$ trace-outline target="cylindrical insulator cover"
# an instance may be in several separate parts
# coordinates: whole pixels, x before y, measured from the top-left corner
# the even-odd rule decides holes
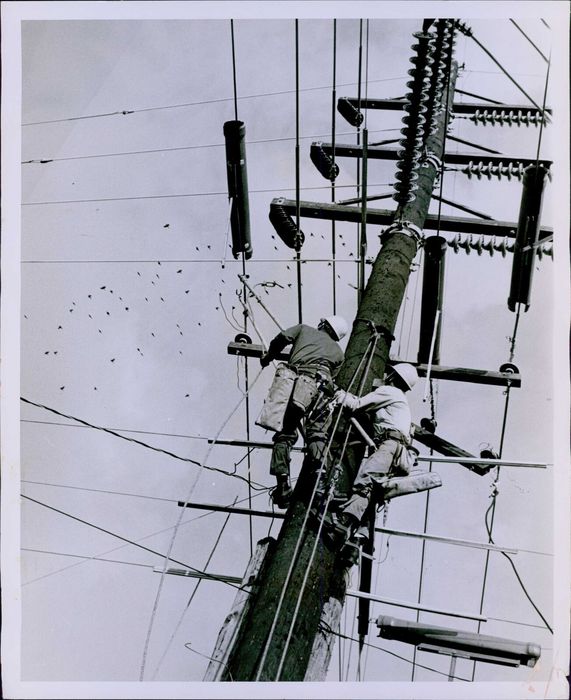
[[[228,190],[229,197],[232,201],[230,218],[232,238],[232,251],[234,258],[238,258],[240,253],[244,253],[246,259],[250,259],[253,253],[251,242],[249,212],[248,187],[245,142],[245,125],[242,121],[233,120],[224,123],[223,129],[225,138]]]
[[[338,98],[337,108],[340,114],[353,126],[358,127],[363,123],[364,115],[345,97]]]
[[[428,364],[430,357],[430,350],[434,333],[435,333],[434,349],[432,355],[432,363],[436,365],[440,363],[439,347],[440,343],[441,315],[440,313],[435,331],[435,327],[437,311],[442,311],[444,287],[445,255],[448,246],[446,238],[439,236],[430,236],[425,240],[424,249],[424,260],[420,331],[418,362]]]
[[[290,248],[299,251],[304,243],[305,237],[303,231],[297,228],[295,223],[279,202],[280,200],[275,201],[270,204],[269,218],[276,232],[284,243]]]
[[[311,160],[323,177],[333,182],[339,174],[339,167],[333,160],[324,150],[321,142],[315,142],[311,144],[310,155]]]
[[[510,290],[508,300],[508,307],[513,313],[518,303],[524,304],[526,312],[530,304],[530,297],[535,258],[536,247],[538,239],[544,186],[548,171],[542,164],[528,166],[524,171],[522,195],[513,258]]]

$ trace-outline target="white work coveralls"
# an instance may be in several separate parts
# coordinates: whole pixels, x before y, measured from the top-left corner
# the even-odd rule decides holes
[[[304,324],[298,324],[280,332],[270,343],[267,355],[269,359],[274,359],[288,344],[292,345],[289,361],[289,366],[295,369],[298,375],[313,378],[320,372],[324,380],[332,388],[332,380],[343,361],[344,355],[337,342],[331,338],[327,332]],[[319,465],[325,448],[330,415],[323,406],[316,406],[319,397],[308,407],[306,413],[294,403],[295,393],[290,400],[286,409],[282,429],[274,434],[270,471],[272,475],[289,475],[291,450],[297,439],[297,430],[305,417],[305,438],[309,453],[315,466]]]
[[[387,476],[392,469],[398,472],[406,463],[406,445],[410,443],[411,420],[410,409],[404,391],[390,384],[380,386],[373,391],[360,398],[343,391],[337,393],[337,403],[342,404],[352,411],[364,410],[374,412],[373,419],[374,439],[378,447],[373,454],[362,462],[353,485],[353,493],[347,502],[341,507],[341,511],[352,515],[360,522],[368,506],[373,486]]]

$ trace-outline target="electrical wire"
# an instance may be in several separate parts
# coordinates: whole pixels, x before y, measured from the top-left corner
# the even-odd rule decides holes
[[[345,674],[345,682],[349,682],[349,677],[351,662],[353,654],[354,646],[352,643],[349,647],[347,655],[347,662]],[[357,614],[357,607],[358,603],[357,601],[352,605],[354,606],[351,624],[351,631],[350,636],[353,637],[356,622]]]
[[[408,663],[412,663],[410,659],[407,658],[383,648],[369,643],[363,642],[364,645],[392,656]],[[359,643],[358,639],[344,635],[338,632],[334,631],[331,627],[327,626],[328,627],[327,631],[333,635],[347,640],[352,642]],[[449,678],[449,674],[444,672],[439,671],[431,667],[417,664],[418,667]],[[460,680],[470,682],[470,679],[457,676],[451,676],[455,680]],[[325,626],[325,623],[320,623]]]
[[[228,199],[228,205],[225,236],[224,245],[222,253],[222,257],[220,261],[221,269],[224,270],[229,249],[230,249],[229,240],[231,225],[231,217],[233,202],[233,200],[230,196]]]
[[[398,342],[397,351],[397,356],[401,358],[401,347],[402,339],[404,328],[404,320],[406,316],[406,310],[408,302],[408,297],[410,281],[410,274],[407,278],[404,294],[404,302],[402,306],[402,312],[400,315],[400,325]]]
[[[200,470],[194,477],[188,489],[185,499],[178,518],[174,527],[162,571],[150,618],[146,637],[144,645],[139,678],[143,681],[151,636],[155,619],[168,565],[174,545],[182,520],[184,511],[198,483],[201,474]],[[204,466],[218,438],[230,420],[241,405],[247,395],[245,393],[222,423],[206,453],[201,465]],[[261,375],[263,368],[257,375],[253,381],[250,388],[251,389]],[[247,482],[248,484],[248,479],[241,479]]]
[[[509,20],[527,40],[539,54],[543,59],[544,61],[548,62],[548,59],[534,42],[511,17]]]
[[[232,58],[234,105],[235,119],[238,122],[238,102],[237,79],[237,67],[235,45],[234,24],[231,18],[231,36]],[[247,358],[244,358],[244,379],[246,436],[246,440],[250,442],[250,415],[249,392],[249,380],[248,363]],[[251,450],[247,450],[245,457],[247,464],[248,498],[249,507],[251,511],[252,492],[251,483]],[[253,553],[253,527],[252,516],[250,513],[249,520],[249,531],[250,557]],[[244,305],[243,310],[244,327],[242,327],[245,335],[248,331],[248,309]],[[246,256],[243,250],[241,257],[242,263],[242,277],[246,278]],[[246,292],[246,288],[243,283],[243,294],[245,300]]]
[[[160,195],[140,195],[121,197],[113,197],[93,198],[66,200],[54,200],[42,201],[22,202],[20,206],[36,206],[85,203],[97,203],[123,201],[133,201],[163,199],[221,196],[227,196],[227,191],[213,191],[209,192],[179,193]],[[264,189],[249,190],[249,194],[263,194],[279,192],[293,191],[295,188],[279,187]],[[326,185],[321,186],[311,186],[300,188],[305,191],[312,190],[320,190],[327,189]],[[353,185],[339,185],[339,187],[353,187]],[[370,186],[383,186],[384,182],[380,184]]]
[[[199,579],[195,585],[188,601],[182,612],[168,641],[152,676],[152,680],[156,680],[159,671],[172,645],[176,636],[201,584],[204,579]],[[207,571],[209,565],[217,549],[229,520],[231,513],[227,513],[225,518],[204,566],[204,571]],[[235,497],[233,504],[234,506],[237,500]]]
[[[225,146],[224,142],[219,143],[187,145],[189,146],[168,147],[97,154],[88,154],[46,158],[48,157],[30,159],[21,161],[20,165],[31,164],[44,164],[73,160],[141,155],[157,153],[164,153],[197,149],[220,147],[221,148]],[[294,135],[290,137],[281,137],[250,140],[245,141],[246,145],[273,143],[296,140]],[[328,136],[328,134],[318,134],[316,135],[300,136],[300,140],[313,140],[322,138]],[[370,132],[374,133],[398,131],[398,128],[389,128],[385,129],[378,129]],[[345,135],[349,136],[353,134],[352,130],[351,132],[342,132],[338,135]]]
[[[534,106],[542,115],[542,121],[549,119],[548,114],[543,110],[541,108],[525,90],[499,62],[492,54],[474,35],[471,31],[468,35],[486,54],[500,69],[501,71],[515,86]]]
[[[365,287],[365,269],[367,249],[367,197],[368,175],[368,110],[365,111],[363,134],[363,143],[362,147],[363,151],[362,165],[361,219],[359,227],[359,244],[358,255],[359,259],[358,268],[358,304],[361,301]],[[365,102],[368,98],[368,79],[369,57],[369,21],[367,18],[366,22],[365,45]]]
[[[496,508],[498,491],[496,486],[500,477],[500,467],[498,466],[496,471],[491,498],[491,502],[485,514],[484,519],[489,541],[493,542],[492,534]],[[502,457],[507,421],[511,387],[509,383],[505,392],[505,403],[500,438],[499,456]],[[551,633],[552,629],[529,595],[510,557],[504,552],[509,561],[524,593]],[[521,308],[521,304],[518,303],[516,316],[514,324],[514,329],[510,338],[510,347],[509,352],[510,362],[512,361],[515,351],[516,340]],[[480,615],[483,610],[490,556],[489,549],[486,553],[480,605]],[[542,113],[545,114],[545,107],[550,68],[550,59],[549,59],[546,71]],[[544,118],[542,118],[536,157],[536,166],[539,158]],[[472,681],[475,677],[477,663],[475,660],[472,669]],[[478,622],[478,633],[481,627],[481,622]],[[489,525],[487,516],[491,513]]]
[[[363,46],[362,42],[363,26],[363,20],[359,19],[359,26],[358,66],[358,78],[357,83],[358,87],[357,102],[357,111],[361,112],[362,92],[362,60]],[[356,160],[356,195],[359,202],[362,198],[361,187],[361,158],[358,154]],[[359,223],[357,223],[356,250],[356,256],[359,256],[361,245],[361,228]],[[357,298],[357,303],[359,303],[360,295],[360,267],[357,265],[357,278],[356,282]],[[356,141],[358,148],[361,144],[361,125],[357,124]]]
[[[235,120],[238,121],[238,106],[237,87],[236,66],[235,47],[234,24],[234,20],[230,18],[231,38],[232,61],[233,83],[233,96],[234,104]]]
[[[100,489],[63,484],[52,483],[26,479],[21,479],[21,483],[24,483],[61,488],[98,493],[109,495],[117,495],[129,497],[139,498],[171,503],[178,503],[178,499],[169,498],[124,492],[120,492],[106,489]]]
[[[23,547],[22,546],[21,551],[46,554],[48,555],[78,558],[83,560],[98,561],[117,564],[134,566],[153,569],[155,567],[151,564],[146,564],[121,560],[111,559],[94,556],[81,555],[63,552],[58,552],[50,550],[45,550]],[[23,582],[22,586],[26,585],[30,582]]]
[[[183,103],[128,110],[118,110],[110,112],[40,121],[23,123],[22,127],[57,123],[97,118],[120,115],[127,115],[146,112],[189,107],[233,101],[234,97],[221,98]],[[268,92],[241,96],[239,100],[253,99],[257,98],[292,94],[296,90],[284,90],[280,91]],[[308,92],[320,90],[327,90],[330,86],[314,86],[316,87],[301,88],[299,92]],[[372,80],[371,82],[378,83],[396,81],[402,80],[402,76],[397,77],[385,78]],[[354,86],[354,82],[344,83],[341,86]]]
[[[159,432],[117,428],[111,428],[115,431],[148,435],[171,437],[190,439],[209,440],[207,436],[183,434],[178,434]],[[26,419],[21,419],[20,422],[34,424],[48,425],[72,428],[78,428],[83,429],[93,427],[89,425],[80,425],[64,423]]]
[[[177,460],[193,464],[205,469],[238,479],[247,483],[247,479],[237,474],[232,474],[223,469],[206,465],[197,460],[191,458],[183,457],[165,449],[156,447],[136,439],[122,435],[114,430],[100,426],[95,425],[77,417],[63,413],[45,405],[20,397],[21,402],[38,407],[65,418],[76,421],[86,427],[101,431],[122,439],[126,441],[134,443],[153,451],[165,454]],[[261,484],[255,483],[259,490],[265,490],[265,487]]]
[[[225,666],[228,671],[229,676],[231,681],[234,681],[233,677],[225,663],[208,655],[191,648],[191,642],[188,642],[183,645],[186,649],[212,662]]]
[[[299,82],[299,19],[294,19],[295,35],[295,125],[296,138],[295,145],[295,172],[296,226],[298,233],[300,230],[300,158],[299,139],[300,133],[299,110],[299,97],[300,93]],[[303,319],[302,298],[301,261],[299,247],[296,247],[296,266],[297,288],[298,321],[301,325]]]
[[[222,294],[220,291],[218,295],[219,301],[219,305],[223,313],[225,319],[232,329],[237,332],[241,332],[242,331],[232,313],[232,317],[233,321],[231,321],[227,314],[226,310],[222,301]],[[233,312],[233,307],[232,310]]]
[[[378,584],[380,573],[381,566],[386,560],[388,556],[389,552],[389,546],[391,535],[388,535],[386,542],[386,552],[384,557],[379,556],[379,557],[375,563],[375,578],[373,586],[373,590],[376,591],[378,590]],[[363,675],[365,675],[368,662],[368,654],[369,650],[368,647],[365,651],[365,655],[363,669]],[[379,549],[382,553],[382,551],[384,544],[385,533],[381,533]]]
[[[513,570],[517,580],[525,595],[532,606],[539,616],[550,633],[553,634],[553,630],[540,610],[533,600],[526,588],[512,559],[506,552],[501,552],[508,560]],[[485,523],[490,542],[494,545],[494,542],[491,533],[491,525],[488,525],[487,518],[489,512],[492,507],[493,503],[492,503],[486,512],[485,517]]]
[[[334,174],[336,165],[335,158],[336,134],[336,82],[337,48],[337,20],[333,18],[333,63],[332,86],[331,125],[331,168]],[[331,219],[331,246],[332,268],[332,313],[336,315],[336,225],[335,218]],[[336,198],[335,185],[336,177],[331,177],[331,202],[335,203]]]
[[[30,584],[42,579],[47,578],[90,561],[93,557],[86,557],[84,560],[63,568],[43,575],[27,582],[26,585]],[[151,538],[172,530],[173,526],[156,531],[134,541],[137,543]],[[183,522],[182,525],[187,525],[212,515],[217,511],[211,510]],[[120,550],[129,545],[124,544],[124,545],[100,552],[94,556],[101,557]],[[236,502],[238,504],[244,503],[247,499],[247,497]],[[262,494],[262,492],[255,494],[254,499]],[[269,492],[269,488],[265,490]],[[54,485],[55,486],[63,486],[61,485]]]
[[[549,57],[547,61],[547,66],[544,89],[542,110],[545,114],[546,106],[547,92],[549,81],[551,62],[551,51]],[[536,154],[536,168],[538,164],[540,152],[545,119],[540,120],[540,126],[538,140],[538,144]]]
[[[87,260],[22,260],[20,264],[136,264],[156,264],[156,260]],[[222,261],[218,258],[206,259],[166,260],[161,262],[174,264],[187,263],[212,263],[220,265]],[[269,259],[263,259],[257,258],[249,261],[250,264],[255,263],[276,263],[281,262],[288,263],[295,262],[295,258],[287,258],[281,259],[277,258]],[[330,258],[320,258],[312,259],[304,258],[302,264],[313,263],[320,263],[331,262]],[[351,258],[344,259],[340,258],[336,258],[336,263],[348,263],[355,264],[359,259]],[[237,260],[230,260],[231,263],[241,263]]]
[[[415,311],[418,305],[417,303],[419,280],[420,276],[421,275],[417,274],[414,286],[413,298],[407,339],[405,355],[407,358],[409,355],[409,351],[412,333],[413,324]],[[424,258],[424,251],[425,250],[421,249],[420,256],[421,262]]]
[[[164,554],[140,544],[134,540],[130,539],[104,528],[84,519],[80,518],[60,509],[33,498],[24,494],[20,494],[22,498],[53,511],[64,516],[125,542],[130,545],[160,557],[164,558]],[[211,580],[215,580],[240,590],[240,586],[229,582],[223,579],[207,573],[197,568],[173,558],[169,560],[181,565],[198,574],[207,576]],[[26,582],[31,583],[32,581]]]

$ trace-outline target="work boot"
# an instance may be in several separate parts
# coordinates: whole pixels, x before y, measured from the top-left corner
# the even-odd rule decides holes
[[[290,485],[288,476],[277,476],[277,484],[270,492],[270,496],[274,505],[280,509],[287,509],[290,503],[293,492]]]
[[[348,540],[342,547],[339,553],[339,558],[342,564],[348,568],[358,564],[360,557],[360,548],[358,542],[354,540]]]
[[[358,526],[358,522],[352,515],[342,512],[338,513],[330,512],[325,522],[326,535],[334,547],[339,549],[351,539]]]

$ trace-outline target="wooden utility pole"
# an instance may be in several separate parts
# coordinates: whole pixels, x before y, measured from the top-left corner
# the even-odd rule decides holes
[[[275,547],[266,556],[250,599],[220,679],[239,681],[287,681],[324,680],[345,597],[347,568],[339,561],[338,552],[318,535],[319,523],[306,516],[314,482],[305,461]],[[345,361],[336,379],[339,385],[356,393],[369,392],[374,377],[382,377],[389,354],[390,343],[427,212],[440,168],[457,71],[451,60],[453,33],[452,22],[438,21],[436,34],[418,33],[407,111],[403,133],[403,154],[397,166],[399,170],[398,207],[362,296],[345,355]],[[342,420],[333,440],[328,468],[335,464],[343,451],[338,489],[349,490],[364,451],[354,445],[342,450],[349,422]],[[369,354],[371,336],[376,336],[375,352]]]

